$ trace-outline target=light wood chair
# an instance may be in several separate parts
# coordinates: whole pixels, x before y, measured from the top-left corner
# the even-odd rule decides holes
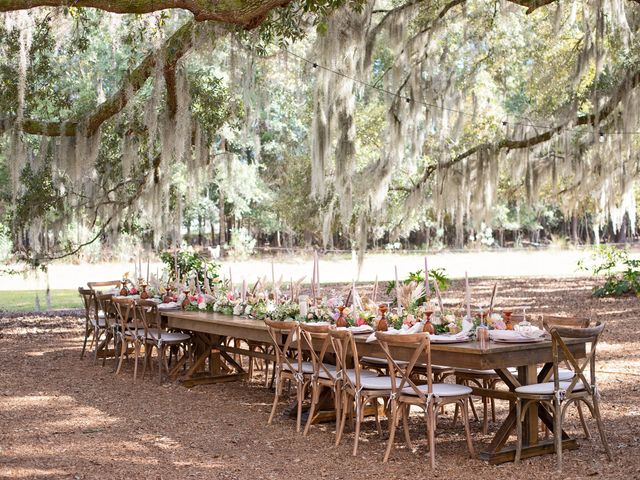
[[[548,407],[553,416],[554,426],[554,439],[557,458],[557,469],[562,470],[562,430],[563,420],[567,409],[570,405],[582,402],[587,405],[596,422],[607,457],[611,461],[612,455],[607,442],[600,412],[600,398],[595,375],[596,349],[599,338],[606,324],[599,322],[593,327],[576,328],[549,324],[545,321],[545,328],[551,333],[552,341],[553,367],[553,380],[541,383],[522,386],[515,389],[518,399],[516,403],[516,416],[517,444],[515,458],[517,464],[520,460],[522,449],[522,423],[530,405],[538,403]],[[577,360],[567,346],[564,339],[574,339],[578,338],[591,343],[590,351],[584,359]],[[563,357],[574,374],[570,381],[562,381],[560,377],[559,366]]]
[[[279,400],[282,395],[284,382],[288,381],[296,387],[297,410],[296,431],[301,431],[302,408],[307,388],[314,372],[312,362],[302,361],[302,343],[300,339],[300,330],[297,322],[289,321],[273,321],[264,319],[265,323],[272,342],[275,354],[275,394],[272,409],[268,421],[269,426],[273,421]]]
[[[103,294],[98,291],[94,291],[94,296],[96,307],[96,311],[99,312],[99,317],[103,318],[105,323],[104,338],[100,339],[94,351],[94,363],[96,363],[101,352],[104,352],[102,366],[105,365],[110,343],[113,343],[114,351],[114,356],[117,360],[116,341],[116,333],[119,328],[115,311],[112,300],[113,294]]]
[[[162,327],[157,303],[149,300],[135,300],[135,315],[144,330],[140,336],[145,346],[145,361],[143,367],[143,379],[145,375],[147,365],[151,360],[151,356],[154,348],[156,348],[158,355],[158,382],[162,384],[163,371],[169,374],[169,366],[167,361],[166,352],[167,348],[174,349],[182,349],[182,356],[177,359],[178,364],[184,364],[189,355],[189,346],[191,339],[191,335],[181,332],[172,332],[164,331]]]
[[[89,348],[98,347],[99,338],[104,330],[106,329],[106,322],[104,318],[104,313],[101,314],[97,308],[95,293],[93,290],[80,287],[79,286],[78,291],[83,301],[85,317],[85,328],[83,345],[80,358],[84,358],[88,340],[91,336],[91,342]]]
[[[357,347],[352,332],[346,329],[338,329],[332,328],[329,332],[331,343],[336,356],[336,368],[342,384],[340,409],[341,413],[340,423],[337,429],[336,446],[340,444],[344,431],[347,413],[353,414],[355,409],[355,438],[353,450],[353,456],[357,455],[361,424],[364,419],[365,406],[371,402],[375,408],[375,417],[378,433],[382,435],[378,409],[378,399],[386,400],[390,397],[392,389],[390,376],[379,376],[370,372],[363,372],[360,365]],[[350,359],[353,363],[353,368],[350,368]]]
[[[118,340],[117,344],[119,347],[116,375],[121,371],[124,358],[128,356],[130,344],[134,349],[134,384],[137,378],[138,359],[140,355],[142,347],[145,343],[144,335],[145,331],[136,314],[135,304],[133,298],[117,298],[113,297],[112,301],[117,317],[119,327],[116,333]]]
[[[399,413],[402,417],[405,439],[408,446],[412,448],[408,424],[409,411],[412,404],[424,410],[430,451],[430,467],[435,468],[435,435],[437,410],[442,406],[448,404],[454,404],[459,405],[465,430],[467,445],[470,455],[475,456],[469,425],[468,402],[472,389],[466,385],[442,383],[433,383],[431,372],[431,357],[429,337],[428,333],[421,333],[400,335],[383,332],[376,332],[376,337],[388,360],[392,389],[390,400],[391,418],[389,422],[390,428],[390,434],[387,447],[383,461],[387,463],[394,441],[396,427]],[[426,358],[427,372],[427,384],[421,385],[416,385],[411,377],[413,369],[417,362],[424,354]],[[395,360],[390,347],[400,347],[414,349],[408,364],[401,364]]]
[[[341,402],[340,400],[341,380],[339,376],[335,365],[324,362],[324,358],[331,343],[329,333],[331,327],[328,325],[317,325],[310,323],[300,323],[301,336],[305,341],[311,356],[313,367],[313,373],[310,380],[311,394],[311,402],[306,425],[303,434],[305,437],[308,433],[320,401],[320,393],[324,387],[332,392],[334,399],[334,405],[336,417],[336,425],[339,423]],[[322,343],[318,354],[314,347],[314,340]]]
[[[110,286],[113,290],[121,288],[122,282],[119,280],[111,280],[107,281],[87,282],[88,288],[95,291],[99,291],[108,290]]]

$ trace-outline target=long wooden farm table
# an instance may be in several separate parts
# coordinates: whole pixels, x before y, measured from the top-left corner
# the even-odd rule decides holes
[[[162,313],[166,318],[168,327],[188,330],[194,333],[200,345],[200,352],[186,374],[186,385],[241,379],[246,377],[246,372],[231,358],[230,353],[253,354],[259,357],[270,357],[263,353],[231,347],[226,343],[226,338],[239,338],[248,342],[267,343],[271,341],[263,321],[241,317],[201,312],[168,311]],[[431,344],[432,363],[457,368],[465,368],[495,371],[508,387],[508,391],[472,387],[475,394],[506,400],[515,400],[514,390],[520,386],[539,382],[544,380],[552,368],[552,354],[550,341],[535,343],[510,344],[490,342],[488,348],[481,350],[477,342],[450,344]],[[553,441],[538,439],[540,420],[553,431],[552,416],[542,405],[532,405],[525,421],[522,458],[554,452]],[[493,464],[513,461],[516,448],[505,444],[515,428],[515,406],[513,406],[487,448],[479,454],[481,458]],[[192,379],[193,374],[209,359],[211,365],[211,352],[221,355],[232,367],[234,371],[214,372],[202,382]],[[377,342],[366,343],[367,335],[358,335],[356,339],[359,355],[385,357]],[[577,358],[585,357],[586,343],[581,340],[567,340],[569,348]],[[397,347],[392,352],[398,360],[409,360],[412,353],[411,348]],[[577,449],[576,441],[563,432],[563,449]],[[509,367],[517,367],[517,376],[508,371]],[[543,365],[542,371],[538,372],[538,365]]]

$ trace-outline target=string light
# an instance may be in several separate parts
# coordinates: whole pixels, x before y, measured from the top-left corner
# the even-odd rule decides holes
[[[372,84],[330,68],[307,59],[306,58],[285,49],[284,52],[310,65],[315,69],[319,68],[352,81],[361,85],[398,98],[404,99],[407,104],[414,102],[432,108],[455,113],[473,118],[475,115],[458,109],[447,107],[416,100],[409,97],[405,97],[397,92],[393,92],[377,85],[377,82]],[[528,123],[509,122],[506,120],[502,120],[502,126],[507,127],[508,125],[549,130],[559,128],[556,126],[545,126]],[[607,134],[630,135],[640,135],[640,132],[623,132],[607,132]],[[604,132],[601,130],[599,134],[599,139],[600,143],[604,143]],[[512,115],[514,118],[527,119],[526,117]],[[569,131],[576,130],[577,127],[564,129]]]

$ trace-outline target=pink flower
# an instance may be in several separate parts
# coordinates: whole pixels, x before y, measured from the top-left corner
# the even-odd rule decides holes
[[[204,302],[206,303],[203,295],[201,294],[199,295],[198,295],[197,299],[197,303],[199,304]]]
[[[413,314],[408,314],[403,321],[403,324],[410,326],[413,326],[415,323],[415,318]]]
[[[130,290],[130,292],[132,295],[136,295],[138,292],[136,288],[134,287],[133,286]]]
[[[336,311],[332,313],[331,316],[332,317],[334,321],[338,321],[336,320],[340,317],[340,313],[337,311]]]
[[[228,300],[233,300],[234,297],[233,292],[227,292],[226,296]]]
[[[503,320],[500,320],[497,319],[493,320],[493,327],[496,329],[501,330],[505,330],[506,328],[506,326]]]
[[[362,326],[367,324],[366,319],[362,317],[359,316],[356,322],[357,327],[358,326]]]

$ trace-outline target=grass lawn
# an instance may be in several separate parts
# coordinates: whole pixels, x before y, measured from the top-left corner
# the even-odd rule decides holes
[[[40,304],[40,310],[43,311],[47,309],[46,300],[46,293],[44,290],[40,291],[32,290],[22,290],[18,291],[0,291],[0,311],[8,311],[12,312],[23,311],[35,311],[35,301],[37,292]],[[51,309],[56,309],[81,308],[81,299],[76,289],[60,289],[58,290],[51,290]]]

